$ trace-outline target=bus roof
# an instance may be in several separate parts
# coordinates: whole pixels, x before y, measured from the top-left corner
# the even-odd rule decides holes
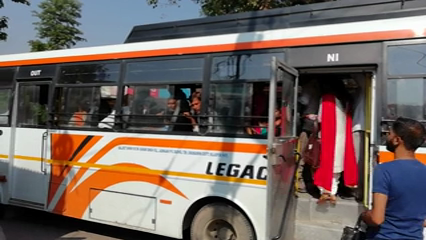
[[[239,33],[289,28],[314,26],[330,24],[385,19],[417,15],[426,14],[426,1],[421,0],[340,0],[337,1],[295,6],[291,7],[259,11],[241,13],[187,20],[144,25],[136,26],[132,29],[124,43],[129,43],[162,40],[217,35],[235,33]]]
[[[147,25],[134,27],[124,44],[39,52],[4,55],[0,55],[0,67],[51,64],[138,58],[222,52],[255,49],[280,48],[301,46],[334,44],[355,42],[384,41],[392,39],[402,39],[426,37],[426,0],[363,0],[361,4],[358,0],[341,0],[341,1],[291,7],[286,8],[244,13],[182,21]]]

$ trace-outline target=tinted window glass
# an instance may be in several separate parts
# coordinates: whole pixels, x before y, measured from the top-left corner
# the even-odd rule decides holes
[[[191,122],[191,119],[198,120],[191,108],[190,100],[192,96],[199,95],[202,91],[200,86],[196,84],[179,85],[133,86],[129,85],[127,93],[124,97],[122,106],[123,122],[124,128],[134,131],[142,130],[145,131],[163,131],[184,132],[188,133],[197,131],[196,125],[200,122]]]
[[[57,125],[65,127],[70,127],[87,128],[91,127],[106,128],[110,128],[114,127],[115,115],[115,106],[117,91],[117,87],[113,86],[99,86],[95,87],[60,87],[55,89],[55,113],[57,121]]]
[[[396,80],[387,80],[387,104],[386,119],[395,119],[400,116],[405,117],[412,118],[417,120],[421,120],[425,119],[425,110],[424,106],[425,100],[425,83],[424,79],[400,79]]]
[[[199,58],[197,59],[189,59],[167,60],[158,61],[140,62],[136,62],[128,63],[127,66],[125,82],[128,83],[159,82],[201,82],[203,75],[203,69],[204,59]]]
[[[61,73],[59,83],[66,84],[92,83],[99,83],[118,82],[120,75],[120,64],[116,63],[112,64],[104,63],[99,63],[97,64],[85,64],[62,66],[61,69]]]
[[[11,91],[10,89],[0,89],[0,124],[8,124],[9,117],[10,113],[9,111]]]
[[[422,74],[426,74],[426,44],[420,44],[418,45],[410,45],[392,46],[388,48],[388,75],[405,75]]]
[[[284,60],[284,53],[269,53],[267,54],[249,54],[233,55],[217,57],[213,58],[212,63],[212,67],[211,80],[256,80],[261,79],[265,80],[270,78],[271,66],[271,61],[273,56],[275,56],[280,60]]]
[[[244,118],[250,116],[251,112],[253,94],[252,89],[253,87],[251,83],[240,83],[236,84],[212,84],[210,92],[210,103],[211,111],[218,115],[213,120],[214,125],[220,125],[222,132],[231,133],[246,134],[244,128],[250,125],[250,118]]]
[[[18,92],[18,107],[17,111],[18,115],[17,125],[18,127],[31,126],[46,126],[48,121],[48,102],[49,84],[40,84],[38,85],[20,85]]]
[[[0,86],[11,86],[13,83],[14,73],[15,75],[16,68],[0,68]]]

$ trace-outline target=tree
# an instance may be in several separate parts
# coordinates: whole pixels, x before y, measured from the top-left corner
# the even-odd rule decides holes
[[[81,18],[81,13],[82,3],[78,0],[45,0],[37,6],[42,10],[39,12],[33,10],[33,16],[37,17],[40,21],[34,23],[37,34],[37,40],[32,40],[28,42],[32,52],[37,51],[55,50],[71,48],[79,42],[86,41],[82,36],[83,32],[77,28],[82,24],[77,20]]]
[[[202,13],[207,16],[215,16],[235,13],[261,10],[300,5],[323,2],[334,1],[336,0],[192,0],[196,3],[201,5]],[[179,4],[180,0],[147,0],[147,3],[155,8],[156,7],[163,2],[171,4]]]
[[[8,36],[6,32],[3,32],[5,31],[3,30],[8,28],[8,17],[4,16],[1,16],[0,19],[0,41],[6,41]],[[14,2],[23,4],[28,5],[30,5],[29,1],[25,0],[11,0]],[[3,8],[4,6],[4,0],[0,0],[0,8]]]

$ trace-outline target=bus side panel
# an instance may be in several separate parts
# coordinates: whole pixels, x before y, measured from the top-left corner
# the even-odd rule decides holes
[[[183,219],[186,212],[196,200],[209,196],[219,196],[235,202],[246,212],[261,237],[265,230],[266,188],[266,161],[261,157],[266,151],[265,143],[257,140],[238,140],[232,139],[181,136],[145,135],[143,138],[136,134],[98,133],[61,131],[53,134],[52,149],[60,148],[67,145],[80,146],[81,139],[90,138],[84,147],[79,147],[80,151],[73,160],[65,165],[63,160],[53,159],[52,173],[50,186],[48,210],[62,215],[93,221],[175,237],[181,237]],[[123,205],[120,209],[120,201]]]

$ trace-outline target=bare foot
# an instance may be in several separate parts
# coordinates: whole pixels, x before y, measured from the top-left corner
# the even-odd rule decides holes
[[[317,204],[322,204],[330,200],[331,197],[329,193],[323,193],[317,202]]]
[[[332,205],[336,205],[337,200],[336,195],[331,195],[330,198],[330,202]]]

